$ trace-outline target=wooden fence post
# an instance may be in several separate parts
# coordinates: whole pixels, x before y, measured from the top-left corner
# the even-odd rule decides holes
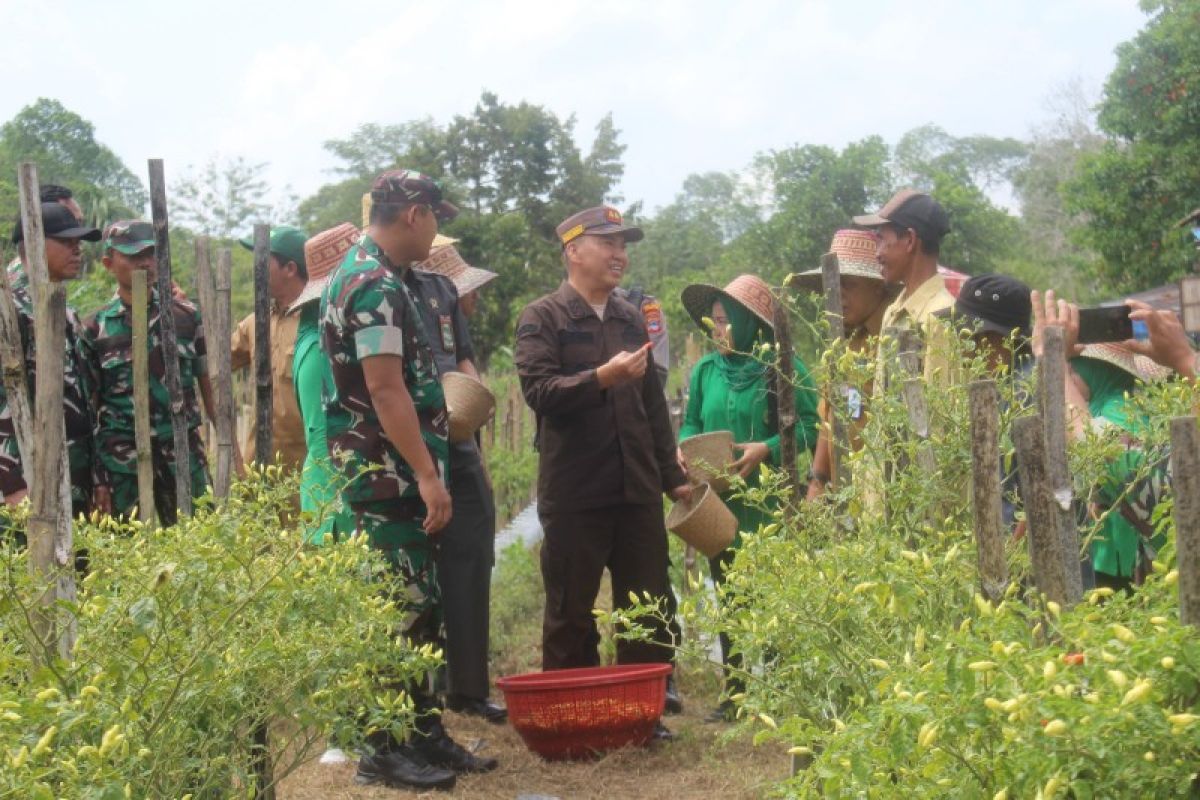
[[[1013,424],[1012,435],[1018,458],[1020,479],[1028,524],[1028,543],[1035,585],[1047,598],[1064,606],[1068,604],[1065,573],[1066,563],[1062,553],[1061,540],[1057,533],[1057,518],[1054,499],[1047,478],[1043,420],[1036,416],[1027,416],[1016,419]]]
[[[1175,498],[1174,513],[1176,528],[1176,544],[1180,617],[1182,622],[1194,626],[1200,626],[1200,433],[1195,416],[1175,417],[1170,421],[1172,480]]]
[[[206,236],[197,236],[194,242],[195,273],[194,278],[196,293],[200,308],[202,323],[205,331],[206,339],[212,339],[212,322],[214,315],[215,295],[212,270],[210,238]],[[215,454],[215,419],[207,419],[208,424],[202,426],[203,435],[206,452]],[[212,360],[210,356],[210,370],[212,365]]]
[[[145,269],[135,269],[133,273],[132,300],[132,357],[134,404],[134,418],[139,517],[142,522],[153,526],[156,517],[156,512],[153,489],[152,438],[150,420],[148,311],[149,305],[148,278]]]
[[[850,483],[851,478],[848,461],[849,441],[847,422],[842,410],[843,385],[835,364],[831,363],[829,370],[828,402],[831,410],[830,453],[830,477],[836,490]],[[822,284],[825,310],[825,319],[828,325],[826,344],[827,349],[832,349],[844,339],[844,314],[841,293],[840,267],[837,255],[831,252],[821,257]]]
[[[254,228],[254,299],[255,317],[254,336],[255,414],[256,435],[255,440],[255,458],[259,464],[270,464],[274,456],[272,430],[273,393],[271,364],[270,324],[271,320],[271,299],[268,288],[270,226],[259,222]]]
[[[50,280],[45,251],[45,239],[36,166],[25,161],[19,165],[18,174],[25,253],[24,267],[34,303],[35,381],[34,430],[31,434],[32,465],[28,490],[32,505],[27,530],[31,574],[43,589],[33,616],[34,633],[40,639],[35,661],[54,653],[60,658],[69,659],[75,640],[75,620],[59,610],[58,601],[72,601],[76,598],[70,491],[63,398],[66,315],[66,294],[63,282]]]
[[[1080,555],[1080,543],[1075,514],[1074,492],[1068,465],[1067,452],[1065,380],[1066,358],[1063,331],[1060,326],[1048,326],[1044,332],[1044,352],[1039,364],[1039,380],[1038,393],[1045,434],[1047,478],[1054,501],[1057,531],[1065,561],[1066,595],[1068,603],[1073,604],[1080,600],[1083,594]]]
[[[795,397],[795,384],[794,351],[786,302],[787,292],[785,287],[775,299],[773,317],[777,354],[777,360],[773,374],[777,403],[781,462],[791,491],[791,502],[796,505],[806,496],[801,483],[797,461]]]
[[[179,514],[190,515],[192,511],[190,453],[187,435],[187,422],[184,396],[181,383],[173,298],[174,287],[172,281],[165,183],[162,159],[149,159],[149,178],[153,224],[155,233],[160,334],[162,353],[165,365],[165,383],[169,399],[173,435],[176,499]]]
[[[927,475],[933,475],[937,468],[936,458],[930,442],[931,428],[929,408],[924,390],[925,386],[923,379],[914,377],[905,380],[902,386],[902,394],[904,398],[912,431],[918,440],[916,459],[918,467]]]
[[[219,344],[213,348],[216,369],[215,402],[217,417],[215,422],[217,443],[214,493],[217,498],[226,498],[229,492],[234,458],[234,407],[230,347],[232,332],[231,286],[232,256],[229,247],[219,250],[215,280],[213,326],[211,340]]]
[[[972,496],[974,528],[977,543],[978,563],[982,596],[998,604],[1003,599],[1009,580],[1005,551],[1005,535],[1002,516],[1002,490],[1000,477],[999,426],[999,398],[994,380],[973,381],[969,386],[972,453]]]

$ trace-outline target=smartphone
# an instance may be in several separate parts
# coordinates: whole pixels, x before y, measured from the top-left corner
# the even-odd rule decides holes
[[[1079,309],[1079,330],[1078,343],[1085,344],[1126,341],[1134,338],[1134,325],[1130,318],[1131,308],[1127,305],[1120,305]]]

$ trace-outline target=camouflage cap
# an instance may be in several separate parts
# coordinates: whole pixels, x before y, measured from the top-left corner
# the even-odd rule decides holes
[[[41,218],[44,234],[48,237],[67,239],[79,239],[91,242],[99,241],[101,237],[99,230],[87,226],[76,218],[66,207],[55,201],[41,202]],[[22,220],[18,216],[11,237],[12,244],[18,244],[22,242],[24,234]]]
[[[421,204],[429,206],[439,221],[446,222],[453,220],[458,214],[458,208],[444,199],[441,187],[433,178],[412,170],[400,169],[387,171],[375,179],[370,194],[373,203],[411,204]]]
[[[103,247],[105,250],[114,249],[126,255],[135,255],[156,246],[154,229],[151,223],[140,220],[119,220],[108,225],[105,230]]]
[[[308,237],[305,231],[297,226],[273,226],[270,231],[269,244],[269,252],[283,259],[283,263],[294,262],[306,270],[305,244]],[[239,240],[240,244],[251,252],[254,248],[253,236],[248,236]]]
[[[644,238],[644,233],[640,227],[624,225],[622,215],[617,209],[606,206],[600,206],[581,211],[569,217],[557,226],[556,232],[561,244],[565,245],[582,235],[602,235],[616,233],[622,233],[626,242],[638,242]]]

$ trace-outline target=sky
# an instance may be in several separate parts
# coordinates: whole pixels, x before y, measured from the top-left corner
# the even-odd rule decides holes
[[[396,123],[428,116],[442,123],[471,110],[484,89],[509,102],[528,101],[578,119],[577,136],[585,153],[597,122],[610,111],[627,147],[621,195],[651,210],[671,202],[689,173],[744,169],[758,152],[801,144],[843,145],[877,133],[893,144],[907,130],[931,122],[956,135],[1026,136],[1048,117],[1047,97],[1072,79],[1097,93],[1115,62],[1114,47],[1133,37],[1146,20],[1134,0],[1009,0],[1003,4],[960,0],[858,0],[626,1],[463,0],[459,2],[216,0],[107,0],[0,0],[0,121],[41,96],[54,98],[96,125],[96,133],[145,183],[146,158],[163,157],[168,180],[217,156],[269,163],[267,177],[281,198],[286,188],[302,197],[335,178],[323,141],[347,136],[363,122]]]

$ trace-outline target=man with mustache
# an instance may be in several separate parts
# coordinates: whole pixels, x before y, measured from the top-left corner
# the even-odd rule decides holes
[[[141,220],[123,220],[110,224],[105,231],[102,262],[117,282],[117,294],[86,322],[96,400],[98,462],[113,490],[113,514],[128,515],[138,502],[136,445],[134,430],[132,325],[133,274],[138,270],[145,270],[149,289],[148,328],[150,417],[154,499],[159,519],[164,525],[173,525],[177,519],[172,411],[165,383],[166,366],[161,345],[160,320],[164,305],[155,286],[156,263],[153,225]],[[210,419],[215,417],[213,393],[207,367],[207,345],[199,310],[183,298],[173,295],[166,304],[175,319],[178,358],[191,463],[189,482],[192,497],[202,496],[208,485],[206,458],[200,435],[200,398]]]

